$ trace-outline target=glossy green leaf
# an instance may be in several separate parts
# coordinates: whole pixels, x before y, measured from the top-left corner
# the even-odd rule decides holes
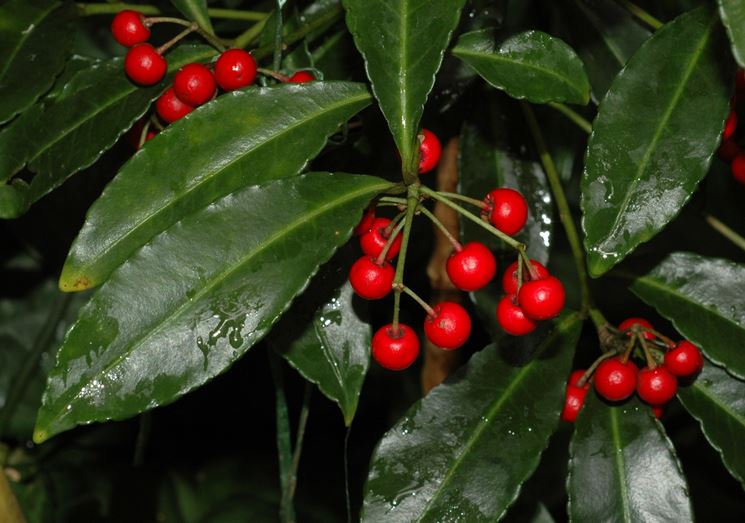
[[[434,77],[441,63],[444,51],[458,22],[465,0],[343,0],[347,25],[354,38],[355,43],[364,58],[367,74],[372,84],[373,92],[387,121],[401,155],[404,167],[410,165],[418,156],[418,145],[417,136],[425,102],[434,84]]]
[[[719,452],[728,471],[745,487],[745,455],[742,451],[742,443],[745,439],[745,382],[735,379],[723,369],[707,361],[702,371],[690,386],[683,386],[678,389],[678,397],[690,414],[698,420],[709,443]]]
[[[96,63],[75,75],[56,96],[44,100],[24,113],[0,133],[0,181],[6,181],[26,165],[35,175],[29,184],[17,178],[12,184],[0,185],[0,193],[11,193],[6,197],[19,203],[17,209],[3,205],[4,196],[0,196],[0,218],[12,218],[24,212],[30,205],[62,183],[74,173],[92,164],[108,149],[146,112],[151,103],[172,79],[170,75],[157,86],[142,88],[129,81],[123,71],[123,59],[117,58],[103,62]],[[201,47],[182,47],[169,54],[169,70],[173,72],[186,63],[204,60],[216,54],[211,48]]]
[[[733,54],[735,59],[741,67],[745,67],[745,4],[740,0],[718,0],[720,16],[723,23],[726,28],[730,41]]]
[[[582,62],[573,49],[561,40],[545,33],[532,30],[512,36],[498,44],[494,30],[484,29],[462,35],[453,49],[453,54],[463,60],[473,68],[491,85],[506,92],[514,98],[523,99],[536,103],[557,102],[567,102],[581,104],[589,103],[590,87]]]
[[[152,238],[182,218],[241,187],[297,174],[325,145],[327,137],[349,118],[370,103],[371,97],[363,84],[315,82],[307,85],[288,84],[273,88],[252,88],[225,94],[173,124],[153,139],[125,165],[101,197],[90,209],[86,222],[73,245],[60,277],[60,287],[64,290],[79,290],[101,284],[114,269]]]
[[[196,22],[203,28],[210,32],[214,32],[207,9],[207,0],[171,0],[171,3],[189,19]]]
[[[730,82],[724,70],[728,59],[723,32],[717,16],[707,8],[700,8],[682,15],[659,30],[641,47],[614,81],[599,108],[588,145],[582,187],[583,224],[589,271],[593,277],[601,275],[628,255],[640,244],[649,240],[677,215],[708,170],[712,155],[719,143],[724,120],[729,110]]]
[[[50,376],[37,421],[34,438],[39,441],[80,424],[111,419],[123,419],[150,408],[171,402],[222,372],[265,335],[318,268],[348,237],[370,199],[392,185],[382,179],[360,175],[314,173],[246,187],[187,217],[151,241],[144,249],[124,263],[81,311],[79,319],[67,335]]]
[[[650,32],[635,19],[628,10],[614,0],[595,0],[588,2],[581,0],[564,0],[557,3],[556,10],[567,28],[567,38],[583,61],[592,87],[592,97],[595,102],[601,101],[613,80],[641,44],[649,38]]]
[[[362,520],[372,522],[496,521],[516,498],[522,484],[536,468],[540,455],[558,424],[564,388],[582,323],[577,314],[563,318],[547,338],[531,348],[532,355],[519,345],[488,346],[472,357],[467,366],[414,405],[407,413],[383,438],[374,454],[366,488]]]
[[[702,348],[707,357],[740,378],[745,378],[745,323],[745,267],[723,259],[707,258],[693,253],[673,253],[647,274],[636,279],[630,287],[635,294],[658,311],[663,316],[669,319],[684,337]]]
[[[679,522],[694,521],[686,481],[672,445],[659,422],[655,420],[649,407],[633,399],[619,406],[610,406],[601,401],[594,392],[590,392],[578,417],[570,448],[569,478],[567,483],[569,494],[569,518],[575,523],[672,521]]]
[[[73,20],[75,12],[74,6],[70,3],[51,0],[9,0],[0,7],[0,48],[3,52],[0,56],[0,123],[4,123],[27,108],[53,84],[55,77],[63,67],[71,52],[74,36]]]

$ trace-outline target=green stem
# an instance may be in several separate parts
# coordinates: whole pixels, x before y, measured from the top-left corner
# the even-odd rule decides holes
[[[275,389],[276,428],[277,432],[276,436],[279,462],[279,471],[281,496],[279,512],[281,523],[288,523],[295,522],[294,511],[291,497],[287,498],[290,491],[289,484],[292,468],[291,430],[289,420],[289,416],[284,387],[280,357],[273,350],[268,351],[270,367]]]
[[[36,370],[41,357],[48,348],[54,338],[56,330],[68,307],[72,297],[70,293],[58,293],[55,298],[45,322],[34,341],[22,368],[13,382],[7,395],[7,400],[0,413],[0,440],[2,440],[9,423],[25,393]]]
[[[584,253],[574,221],[555,165],[549,152],[537,121],[530,105],[525,102],[521,103],[529,127],[534,139],[537,149],[551,188],[559,213],[559,217],[562,224],[571,249],[581,290],[581,305],[580,310],[581,314],[586,315],[592,304]]]
[[[405,217],[402,221],[400,221],[390,233],[387,241],[379,255],[376,261],[378,265],[382,265],[386,259],[386,256],[396,238],[401,231],[405,226],[407,221]],[[392,222],[391,225],[394,223],[396,222]]]
[[[277,4],[275,27],[275,33],[273,55],[273,70],[280,70],[281,66],[283,47],[283,15],[280,2],[277,0]]]
[[[163,10],[155,6],[118,2],[116,3],[77,3],[76,6],[79,16],[84,16],[107,15],[115,14],[122,10],[128,9],[137,11],[147,16],[158,15],[163,14]],[[211,18],[251,21],[259,21],[264,19],[267,15],[267,13],[255,11],[248,11],[218,8],[210,8],[206,11]]]
[[[310,381],[306,381],[304,390],[303,403],[300,414],[299,419],[292,460],[292,465],[288,482],[286,496],[291,501],[294,497],[297,481],[297,473],[301,456],[303,443],[310,407],[310,402],[312,397],[313,385]]]
[[[608,359],[617,355],[617,352],[607,352],[599,356],[585,372],[578,382],[577,381],[577,386],[582,387],[585,385],[597,368],[604,360]]]
[[[285,83],[289,82],[289,76],[283,74],[279,72],[264,68],[259,67],[261,68],[257,68],[257,72],[266,76],[270,76],[280,82]]]
[[[628,0],[618,0],[630,13],[652,28],[656,30],[660,28],[664,25],[662,22],[640,7]]]
[[[562,113],[565,116],[571,121],[588,134],[592,133],[592,124],[582,116],[563,103],[549,102],[548,105]]]
[[[419,296],[412,290],[408,287],[402,284],[400,284],[397,289],[407,294],[419,304],[425,311],[429,317],[434,317],[436,316],[435,312],[430,305]]]
[[[596,308],[592,307],[589,310],[589,316],[598,330],[606,327],[609,323],[600,310]]]
[[[198,26],[196,23],[192,23],[188,27],[168,41],[163,44],[157,48],[157,53],[162,55],[172,47],[184,38],[193,32],[198,31]]]
[[[393,333],[397,333],[398,329],[400,309],[400,301],[401,291],[399,287],[403,282],[403,278],[406,258],[411,229],[415,213],[419,204],[419,193],[420,187],[417,183],[407,186],[407,212],[400,251],[398,257],[393,285],[394,287],[394,309],[392,325],[392,329]]]
[[[474,205],[482,209],[486,207],[486,205],[483,200],[480,200],[456,193],[446,192],[442,191],[438,191],[438,194],[448,197],[448,198],[463,201]]]
[[[448,230],[436,216],[423,205],[420,205],[418,210],[432,221],[432,222],[442,233],[446,237],[453,247],[456,252],[460,252],[462,250],[462,246],[458,241]]]
[[[744,238],[718,219],[710,215],[706,214],[704,217],[708,224],[718,232],[742,250],[745,250],[745,238]]]
[[[378,202],[391,203],[399,205],[406,205],[407,201],[405,198],[393,197],[388,196],[384,196],[380,198],[379,198]]]
[[[236,48],[244,48],[251,44],[261,34],[265,27],[269,17],[267,17],[259,21],[247,29],[236,37],[231,44],[231,47]]]
[[[657,365],[656,361],[651,353],[646,340],[643,335],[641,328],[636,325],[634,336],[640,343],[646,360],[648,369],[654,369]]]

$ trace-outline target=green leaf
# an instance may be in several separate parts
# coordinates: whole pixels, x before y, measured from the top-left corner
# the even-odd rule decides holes
[[[222,372],[265,335],[318,268],[348,238],[363,209],[376,194],[391,187],[390,183],[378,178],[360,175],[314,173],[246,187],[187,217],[151,241],[148,246],[121,266],[83,309],[58,354],[57,363],[50,375],[34,435],[37,442],[80,424],[127,417],[174,400]]]
[[[74,4],[50,0],[9,0],[0,7],[0,48],[3,52],[0,62],[0,124],[9,120],[26,109],[53,84],[55,77],[63,67],[70,54],[74,37],[73,17],[75,13]]]
[[[718,0],[720,17],[726,29],[730,40],[732,52],[737,62],[741,67],[745,67],[745,4],[740,0]]]
[[[472,357],[466,367],[414,405],[407,413],[383,438],[374,454],[366,488],[362,520],[371,522],[454,521],[496,521],[515,499],[523,482],[532,474],[548,441],[558,424],[565,384],[582,324],[578,316],[574,314],[561,320],[550,335],[528,353],[518,345],[497,347],[490,345]]]
[[[338,287],[340,277],[346,280],[346,271],[340,271],[335,263],[315,277],[310,287],[285,316],[276,329],[277,335],[272,338],[272,345],[306,379],[318,385],[323,394],[340,406],[346,425],[350,426],[356,411],[360,393],[370,363],[370,342],[372,333],[370,325],[359,317],[357,310],[366,308],[366,303],[356,297],[348,281],[331,293],[326,302],[318,304],[318,296],[329,296],[328,290]]]
[[[557,3],[557,11],[567,28],[567,36],[585,65],[592,89],[592,97],[595,102],[601,101],[613,80],[641,44],[649,38],[650,32],[634,20],[630,12],[613,0],[595,0],[588,2],[581,0],[564,0]]]
[[[629,289],[673,323],[675,327],[684,337],[700,347],[708,358],[740,378],[745,378],[745,353],[742,349],[745,345],[745,267],[725,259],[707,258],[696,254],[679,252],[671,254],[649,273],[636,279]]]
[[[307,85],[285,85],[273,88],[252,88],[225,94],[170,126],[152,140],[125,165],[101,197],[90,209],[86,222],[71,249],[60,278],[60,288],[69,291],[96,286],[103,282],[114,269],[157,234],[165,230],[181,218],[242,187],[297,174],[325,145],[327,137],[349,118],[369,104],[371,97],[363,84],[337,82],[317,82]]]
[[[445,49],[458,22],[465,0],[343,0],[347,25],[354,38],[355,43],[364,58],[367,74],[372,84],[372,88],[399,149],[404,167],[412,166],[418,157],[418,145],[417,136],[425,102],[434,84],[434,77],[441,64]]]
[[[728,60],[724,39],[717,16],[705,7],[682,15],[659,30],[641,47],[614,81],[599,108],[588,145],[582,187],[583,223],[589,270],[592,276],[600,276],[628,255],[640,244],[649,240],[677,215],[708,170],[711,158],[719,142],[728,107],[731,85],[722,68]]]
[[[207,0],[171,0],[171,3],[190,20],[196,22],[201,27],[211,33],[215,33],[207,10]]]
[[[690,414],[698,420],[709,443],[719,452],[728,471],[745,487],[745,455],[742,451],[742,443],[745,439],[745,383],[732,377],[723,369],[707,361],[702,371],[691,385],[678,388],[678,397]]]
[[[478,72],[489,84],[508,93],[512,97],[537,103],[556,102],[567,102],[587,105],[590,95],[590,86],[581,60],[571,48],[561,40],[539,31],[529,31],[512,36],[498,44],[493,29],[483,29],[462,35],[452,52]]]
[[[592,392],[587,395],[585,404],[578,417],[570,448],[569,476],[567,484],[569,493],[569,519],[577,523],[607,521],[644,522],[658,521],[693,522],[693,517],[687,484],[674,450],[661,425],[652,415],[651,408],[634,399],[620,406],[608,406]]]
[[[29,184],[19,178],[10,185],[0,186],[0,192],[11,193],[7,197],[18,203],[15,209],[2,204],[5,197],[0,196],[0,218],[13,218],[24,212],[33,203],[58,186],[74,173],[92,164],[119,139],[122,134],[147,111],[151,103],[172,79],[171,74],[157,86],[142,88],[129,81],[123,71],[123,59],[116,58],[94,64],[76,74],[55,96],[49,97],[25,112],[0,133],[0,181],[6,181],[28,164],[28,168],[36,174]],[[169,54],[169,69],[172,73],[186,63],[205,60],[216,53],[210,48],[200,47],[180,47]]]

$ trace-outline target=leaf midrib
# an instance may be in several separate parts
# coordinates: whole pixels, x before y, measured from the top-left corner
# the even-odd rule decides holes
[[[314,331],[319,342],[323,353],[339,386],[340,394],[344,397],[339,400],[343,400],[345,407],[347,398],[346,391],[344,387],[344,380],[339,368],[334,363],[335,359],[332,354],[329,348],[328,338],[323,330],[320,330],[318,324],[318,319],[316,316],[313,321],[314,325]]]
[[[0,81],[2,81],[21,48],[23,47],[26,41],[34,31],[28,31],[25,33],[21,32],[22,36],[8,58],[4,66],[0,71]],[[34,19],[31,23],[34,27],[36,29],[41,22],[62,4],[59,2],[55,2],[49,5],[48,10],[41,12],[39,17]]]
[[[609,413],[611,422],[610,426],[614,449],[614,459],[615,461],[623,512],[623,518],[625,522],[632,523],[628,494],[626,491],[626,479],[625,460],[623,454],[623,444],[618,423],[618,407],[607,407],[599,403],[599,408],[607,408]]]

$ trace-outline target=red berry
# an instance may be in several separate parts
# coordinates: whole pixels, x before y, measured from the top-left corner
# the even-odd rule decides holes
[[[652,407],[652,411],[654,415],[657,419],[661,419],[662,416],[664,412],[664,410],[663,406],[657,405],[653,405]]]
[[[361,220],[358,225],[354,229],[354,234],[358,236],[368,232],[371,228],[375,219],[375,207],[371,206],[364,212]]]
[[[571,373],[570,377],[567,383],[567,386],[571,386],[579,388],[577,384],[579,380],[583,377],[587,370],[581,369],[577,369]],[[586,381],[582,388],[587,389],[589,388],[589,381]]]
[[[562,420],[573,423],[575,422],[579,412],[584,404],[585,397],[587,393],[587,388],[581,388],[573,386],[567,386],[565,393],[565,403],[561,415]]]
[[[717,151],[719,158],[728,163],[731,163],[736,157],[742,153],[742,151],[738,144],[733,140],[729,139],[722,142]]]
[[[153,46],[147,43],[143,43],[135,46],[130,49],[125,57],[124,64],[125,71],[128,77],[133,81],[141,85],[147,86],[156,84],[164,77],[167,70],[167,61],[157,51]]]
[[[676,347],[665,354],[664,362],[665,366],[670,373],[676,376],[683,377],[691,376],[700,372],[704,364],[704,359],[699,349],[689,341],[681,341]]]
[[[734,178],[740,183],[745,184],[745,154],[740,153],[732,160],[731,167],[731,171]]]
[[[677,378],[672,374],[662,365],[653,369],[642,369],[638,375],[637,393],[641,399],[650,404],[655,405],[661,405],[667,403],[674,397],[677,390]]]
[[[533,331],[538,324],[525,315],[522,309],[518,306],[514,295],[505,295],[498,303],[496,311],[497,320],[503,330],[509,334],[517,336],[525,335]]]
[[[146,42],[150,36],[150,30],[145,24],[143,14],[132,10],[121,10],[114,18],[112,22],[111,29],[114,39],[120,44],[126,47],[131,47],[140,43]]]
[[[524,226],[527,220],[528,214],[528,207],[525,198],[517,191],[507,188],[497,188],[488,193],[484,200],[486,207],[483,212],[488,221],[498,229],[508,235],[513,235],[520,231]]]
[[[507,294],[516,294],[517,292],[518,281],[517,274],[518,262],[516,261],[509,265],[503,274],[502,283],[503,290]],[[544,279],[550,275],[548,270],[540,263],[531,259],[531,263],[538,277],[537,279]],[[523,270],[523,282],[527,282],[531,279],[527,269],[524,265]]]
[[[175,75],[173,89],[180,100],[189,105],[194,106],[198,106],[203,104],[210,100],[216,91],[216,84],[213,76],[209,69],[202,64],[191,63],[181,68]]]
[[[291,75],[288,81],[290,83],[304,83],[314,81],[315,79],[314,75],[309,72],[305,71],[298,71]]]
[[[593,381],[595,388],[599,395],[611,401],[618,401],[625,400],[633,394],[637,384],[637,376],[638,370],[634,363],[629,360],[624,365],[619,358],[613,358],[604,361],[598,366],[595,372]]]
[[[373,358],[383,367],[390,370],[403,370],[410,366],[416,359],[419,353],[419,341],[414,331],[409,327],[403,324],[399,324],[398,332],[393,331],[392,323],[380,328],[374,335],[371,344]]]
[[[215,63],[214,72],[215,79],[220,88],[226,91],[232,91],[252,84],[256,78],[257,68],[257,63],[253,56],[249,53],[241,49],[230,49],[223,52]]]
[[[638,325],[644,328],[653,329],[652,324],[647,320],[643,318],[637,317],[632,317],[626,319],[619,324],[618,329],[622,331],[626,331],[631,329],[634,325]],[[651,340],[657,338],[654,334],[644,331],[641,335],[647,340]],[[628,337],[632,336],[632,332],[627,332]]]
[[[435,345],[446,350],[450,350],[457,349],[465,343],[470,335],[471,329],[471,320],[466,310],[460,305],[454,302],[445,301],[439,304],[434,307],[435,316],[428,316],[424,322],[424,331],[427,338]]]
[[[724,140],[728,140],[735,132],[738,123],[737,114],[735,111],[731,111],[726,121],[722,136]]]
[[[518,295],[518,302],[527,316],[534,320],[546,320],[556,317],[560,313],[564,306],[565,300],[565,293],[563,285],[560,280],[552,276],[548,276],[547,278],[525,282],[521,288]]]
[[[364,253],[370,256],[378,257],[384,248],[390,237],[390,233],[386,230],[391,223],[389,218],[379,217],[374,219],[369,231],[360,236],[360,245]],[[402,235],[398,234],[394,240],[386,255],[386,259],[390,260],[396,256],[400,250],[402,239]]]
[[[490,282],[496,273],[497,265],[495,257],[485,245],[479,242],[469,242],[462,246],[460,251],[452,253],[446,263],[446,271],[452,283],[458,288],[464,291],[476,291]]]
[[[438,163],[440,159],[442,151],[441,143],[435,134],[426,129],[422,129],[420,136],[420,159],[418,169],[419,173],[425,173],[431,171]]]
[[[355,261],[350,270],[349,277],[350,282],[355,292],[364,299],[380,299],[384,297],[391,291],[391,287],[395,276],[395,271],[391,264],[386,261],[379,265],[374,257],[364,256]]]
[[[156,100],[156,110],[159,116],[166,122],[171,123],[185,116],[195,109],[194,108],[180,100],[176,95],[173,88],[169,88]]]

